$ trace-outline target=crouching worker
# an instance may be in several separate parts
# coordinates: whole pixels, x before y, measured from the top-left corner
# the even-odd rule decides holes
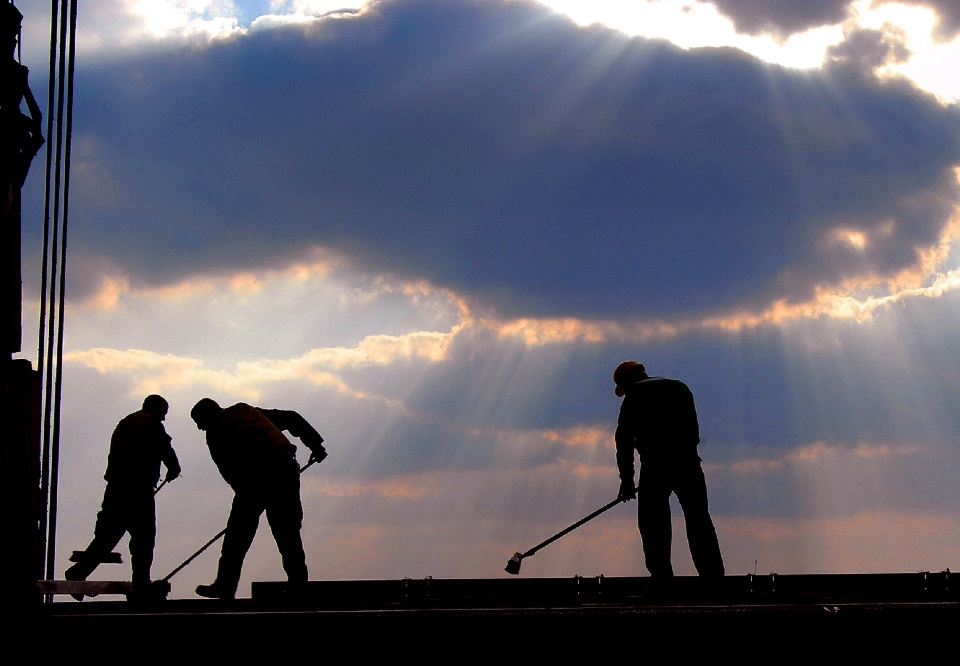
[[[309,579],[301,536],[303,514],[300,496],[299,468],[295,457],[296,447],[282,434],[284,430],[297,437],[311,450],[310,461],[321,462],[326,456],[322,437],[303,417],[293,411],[256,408],[242,402],[223,409],[213,399],[203,398],[192,408],[191,416],[200,430],[206,431],[206,440],[212,458],[224,479],[233,489],[235,493],[225,533],[216,580],[210,585],[200,585],[195,589],[198,595],[210,598],[231,599],[236,594],[244,558],[255,536],[261,515],[265,512],[291,587],[303,585]]]
[[[134,597],[143,597],[153,593],[162,598],[170,588],[165,583],[152,588],[150,577],[156,537],[155,488],[160,476],[161,462],[166,468],[166,483],[180,476],[181,468],[163,424],[168,408],[167,400],[158,395],[149,395],[143,400],[142,409],[123,418],[112,433],[105,476],[106,484],[102,505],[97,517],[94,538],[77,562],[65,571],[66,580],[85,580],[97,567],[119,542],[125,533],[130,532],[129,546]],[[74,597],[82,600],[82,594]]]

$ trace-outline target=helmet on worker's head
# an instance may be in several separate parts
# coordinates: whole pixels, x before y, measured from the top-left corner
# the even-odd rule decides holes
[[[209,398],[203,398],[195,404],[190,413],[191,417],[197,425],[198,429],[205,430],[219,415],[223,411],[217,402]]]
[[[144,400],[142,406],[143,411],[156,417],[161,418],[167,414],[169,407],[168,403],[162,396],[155,394],[150,394]]]
[[[633,360],[629,360],[618,365],[613,374],[613,378],[616,385],[615,394],[619,397],[625,396],[625,388],[640,378],[645,377],[646,373],[644,365]]]

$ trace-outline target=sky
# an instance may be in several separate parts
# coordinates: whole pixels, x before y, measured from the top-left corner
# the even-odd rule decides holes
[[[231,497],[188,414],[200,397],[298,410],[327,438],[330,458],[303,475],[304,539],[312,579],[503,577],[506,561],[614,498],[619,487],[612,439],[619,407],[610,375],[620,360],[642,360],[651,374],[682,379],[696,395],[710,503],[728,573],[895,572],[960,568],[960,108],[960,7],[955,0],[683,1],[357,0],[105,0],[80,6],[66,323],[58,568],[92,536],[111,430],[151,392],[164,394],[172,407],[166,423],[185,473],[157,496],[159,535],[153,575],[159,579],[223,527]],[[616,508],[524,562],[523,576],[645,576],[633,504]],[[38,159],[24,192],[24,353],[34,359],[43,181]],[[25,22],[22,51],[38,98],[46,91],[47,2],[20,0]],[[251,581],[283,579],[277,551],[264,524],[245,565],[241,595]],[[192,597],[195,584],[212,582],[218,556],[213,548],[173,579],[173,597]],[[679,574],[694,573],[675,504],[674,566]],[[129,576],[127,564],[97,572],[101,580]]]

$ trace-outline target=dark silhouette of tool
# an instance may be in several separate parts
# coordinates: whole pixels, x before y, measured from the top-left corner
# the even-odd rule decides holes
[[[509,574],[515,575],[519,574],[521,565],[523,559],[531,556],[540,550],[615,506],[626,501],[619,498],[612,501],[585,517],[523,553],[517,552],[508,562],[504,570]]]

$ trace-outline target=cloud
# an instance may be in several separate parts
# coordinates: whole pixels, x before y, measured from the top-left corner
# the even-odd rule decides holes
[[[850,15],[851,0],[799,0],[783,2],[772,0],[712,0],[720,12],[732,19],[738,31],[750,34],[772,33],[782,37],[820,26],[841,23]]]
[[[911,55],[905,44],[906,35],[892,29],[880,30],[859,29],[848,34],[843,42],[828,49],[827,58],[830,66],[850,69],[856,72],[874,72],[885,65],[905,62]]]
[[[79,60],[98,60],[125,57],[147,45],[157,46],[162,40],[176,40],[184,43],[201,44],[244,34],[247,30],[239,23],[239,13],[233,0],[99,0],[93,3],[84,3],[79,7],[76,43]],[[45,0],[18,0],[17,6],[24,15],[23,38],[24,58],[38,74],[41,62],[45,68],[49,45],[51,4]]]
[[[882,509],[906,511],[957,511],[956,498],[957,485],[952,476],[960,460],[952,448],[918,443],[883,443],[831,444],[816,442],[795,447],[776,457],[743,457],[728,463],[706,463],[704,467],[712,490],[711,502],[717,514],[761,517],[774,516],[841,516]],[[926,481],[918,485],[914,480],[920,478]]]
[[[137,378],[133,388],[136,393],[157,392],[164,388],[205,384],[212,388],[251,400],[259,400],[263,385],[275,382],[306,382],[319,386],[329,386],[360,399],[366,396],[349,388],[340,378],[325,368],[339,370],[346,366],[384,365],[417,358],[436,363],[443,359],[453,334],[428,331],[399,336],[379,335],[366,337],[354,348],[314,349],[297,358],[286,360],[239,361],[234,371],[207,369],[201,359],[179,357],[172,354],[160,354],[147,350],[98,348],[66,352],[63,360],[103,372],[130,375]]]
[[[953,39],[960,31],[960,7],[954,0],[900,0],[908,4],[929,7],[933,8],[936,12],[938,17],[937,36],[942,40]]]
[[[509,555],[538,542],[610,500],[618,487],[609,442],[604,441],[603,429],[575,428],[526,434],[526,447],[554,439],[568,442],[567,454],[596,447],[608,463],[603,473],[584,478],[575,465],[558,463],[482,470],[432,469],[380,478],[341,472],[334,466],[338,459],[358,455],[351,445],[337,437],[330,440],[331,458],[303,477],[304,539],[314,579],[499,576]],[[761,573],[772,570],[782,573],[956,569],[958,513],[931,494],[956,469],[934,451],[898,445],[833,446],[821,444],[803,446],[780,457],[805,468],[806,477],[744,475],[742,470],[728,479],[717,466],[707,467],[711,504],[730,572],[752,571],[755,558]],[[89,371],[68,373],[67,429],[70,444],[64,447],[61,474],[61,570],[71,549],[85,546],[91,535],[100,495],[109,434],[118,417],[139,405],[116,395],[110,379]],[[224,526],[231,496],[205,451],[200,434],[188,422],[179,393],[167,424],[186,474],[158,496],[159,536],[155,572],[162,576]],[[635,506],[619,506],[524,563],[526,575],[644,575],[635,522]],[[251,580],[271,580],[282,572],[273,540],[264,526],[245,564],[243,590]],[[797,511],[769,510],[781,496],[762,492],[785,482],[821,499],[818,511],[797,515]],[[195,584],[209,582],[216,568],[215,548],[174,579],[174,597],[190,596]],[[682,519],[675,515],[675,563],[679,573],[693,573],[684,544]],[[858,500],[841,513],[826,500],[838,497]],[[731,511],[730,495],[740,493],[740,511]],[[111,415],[103,407],[105,400],[121,409]],[[898,494],[911,486],[913,501]],[[117,576],[117,570],[102,570],[102,578]],[[909,469],[920,453],[925,464]],[[325,418],[318,423],[326,436]]]
[[[720,49],[682,50],[597,27],[583,29],[530,3],[383,1],[382,2],[356,18],[253,33],[238,39],[93,66],[80,71],[75,162],[91,179],[75,198],[75,247],[106,255],[137,281],[167,283],[199,270],[265,266],[286,260],[307,244],[319,244],[351,258],[359,268],[449,288],[501,317],[660,318],[807,300],[817,288],[868,274],[889,275],[916,264],[918,251],[936,242],[959,197],[953,167],[960,159],[960,117],[902,81],[884,81],[840,67],[804,74],[762,64],[736,51]],[[832,243],[841,228],[871,240],[859,249]]]
[[[808,573],[845,573],[939,571],[953,567],[960,556],[960,545],[954,536],[960,518],[956,512],[923,512],[867,510],[847,516],[793,519],[773,518],[724,518],[716,521],[724,550],[728,573],[753,573],[755,559],[758,573],[765,574],[772,571],[783,574]]]
[[[864,8],[888,4],[910,5],[933,10],[937,16],[937,34],[942,40],[955,36],[960,28],[960,8],[954,0],[868,0],[858,3],[850,0],[712,0],[721,13],[732,19],[738,31],[750,34],[772,34],[780,38],[821,26],[840,24],[855,14],[854,8],[859,4]]]
[[[455,294],[424,284],[356,276],[323,256],[277,269],[193,278],[161,288],[130,286],[127,281],[108,281],[84,302],[73,302],[67,317],[68,362],[126,379],[133,395],[174,390],[189,392],[192,401],[212,391],[261,404],[284,403],[291,395],[344,404],[345,437],[374,439],[392,453],[378,457],[378,475],[397,463],[405,471],[440,464],[453,452],[474,449],[456,465],[488,466],[495,442],[517,441],[520,433],[611,423],[617,410],[610,388],[611,369],[625,358],[641,358],[655,374],[684,378],[696,393],[706,443],[721,454],[744,444],[778,450],[816,441],[851,443],[913,437],[941,446],[960,426],[950,397],[960,390],[957,343],[949,333],[960,294],[957,269],[938,274],[935,269],[952,257],[952,241],[947,240],[925,260],[930,272],[899,276],[899,281],[848,285],[847,293],[826,293],[794,308],[781,303],[760,315],[732,313],[720,317],[650,324],[610,321],[529,319],[501,320],[476,316]],[[348,432],[371,418],[383,427]],[[363,415],[347,416],[360,403]]]

